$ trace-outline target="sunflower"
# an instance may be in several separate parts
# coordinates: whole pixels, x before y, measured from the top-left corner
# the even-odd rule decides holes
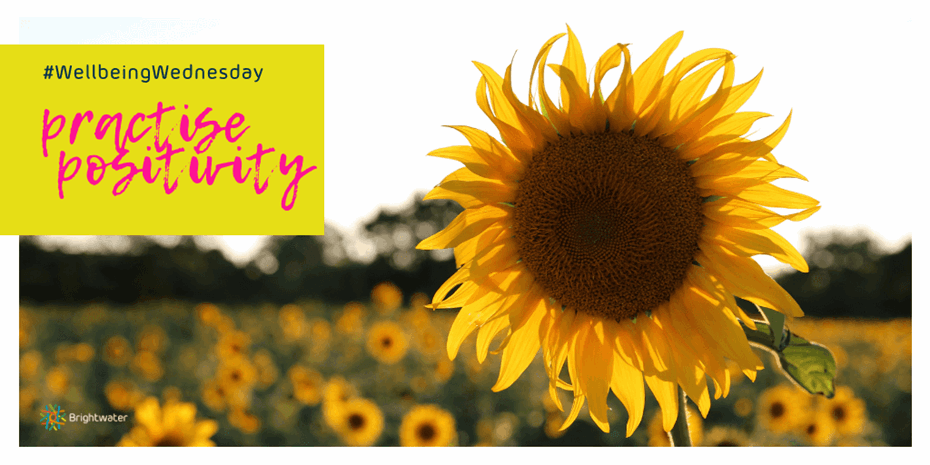
[[[263,388],[269,387],[277,381],[279,374],[278,368],[270,352],[265,349],[261,349],[252,359],[257,370],[259,383]]]
[[[62,344],[57,347],[55,353],[56,360],[60,363],[65,363],[73,361],[84,363],[90,362],[94,355],[94,351],[93,347],[86,343],[78,343],[73,345],[67,344]]]
[[[40,352],[33,350],[25,353],[21,356],[20,363],[20,379],[30,379],[35,377],[42,362],[42,356]]]
[[[420,354],[427,360],[434,360],[438,358],[441,353],[442,347],[442,335],[439,330],[431,326],[418,329],[415,338],[416,346]]]
[[[248,390],[252,388],[257,381],[257,371],[253,364],[246,358],[232,358],[230,359],[222,360],[216,372],[216,379],[224,388],[227,393],[235,391]]]
[[[753,407],[753,401],[745,397],[743,397],[736,400],[733,407],[735,413],[740,417],[744,418],[749,416],[752,411]]]
[[[141,400],[142,394],[131,381],[110,381],[105,385],[104,392],[108,402],[112,407],[118,410],[123,411],[129,410],[135,406]]]
[[[350,302],[345,305],[335,324],[337,331],[342,334],[356,336],[361,334],[363,327],[363,321],[366,311],[364,306],[357,302]]]
[[[753,446],[746,434],[738,429],[729,427],[716,426],[709,430],[701,446],[712,447],[723,447],[727,446],[734,447],[742,447]]]
[[[755,325],[735,303],[734,295],[793,317],[804,314],[796,303],[751,257],[766,253],[806,273],[808,266],[798,251],[770,228],[785,220],[800,221],[820,209],[817,200],[773,186],[770,181],[783,177],[806,178],[777,162],[770,152],[786,133],[791,116],[773,133],[754,142],[742,137],[764,113],[736,111],[754,91],[762,74],[741,85],[734,85],[734,54],[718,48],[691,53],[668,73],[664,70],[683,33],[673,35],[633,73],[627,45],[616,44],[599,57],[590,82],[578,39],[570,29],[563,64],[550,66],[560,78],[561,107],[546,94],[543,69],[552,45],[565,34],[554,35],[540,50],[531,72],[531,83],[538,67],[538,105],[530,92],[529,105],[519,101],[512,90],[510,66],[503,78],[486,65],[475,63],[481,74],[477,90],[478,105],[497,127],[503,143],[481,130],[453,125],[470,143],[437,150],[430,154],[464,163],[424,198],[455,200],[465,208],[445,229],[419,243],[418,249],[453,248],[458,270],[439,288],[432,301],[432,308],[461,308],[449,334],[447,349],[453,359],[464,339],[477,329],[478,358],[484,360],[492,337],[503,331],[501,370],[494,392],[510,387],[542,347],[553,399],[557,388],[572,390],[574,400],[563,428],[574,422],[586,399],[592,419],[604,432],[609,431],[606,396],[612,390],[628,410],[627,437],[642,420],[646,382],[661,406],[665,431],[675,425],[679,385],[706,417],[710,401],[705,375],[712,377],[716,399],[728,393],[731,379],[724,360],[732,359],[751,380],[764,365],[752,351],[737,319],[754,329]],[[614,91],[601,90],[604,74],[624,64]],[[724,72],[717,90],[701,98],[720,69]],[[764,207],[796,208],[801,212],[783,215]],[[567,363],[570,381],[560,378]]]
[[[227,389],[224,384],[214,379],[205,385],[201,390],[201,397],[204,404],[213,411],[221,411],[225,409],[227,404],[227,398],[228,394]]]
[[[380,314],[385,315],[393,313],[403,302],[403,295],[401,291],[397,286],[390,282],[384,282],[377,285],[372,289],[371,298],[375,308]]]
[[[123,366],[127,364],[132,357],[132,349],[130,343],[123,336],[113,336],[108,339],[103,348],[103,359],[109,364],[115,366]]]
[[[389,321],[382,321],[372,325],[368,332],[367,347],[369,353],[376,359],[382,363],[390,365],[399,361],[406,355],[408,344],[407,338],[402,328],[396,323]]]
[[[38,391],[35,386],[29,386],[20,389],[20,418],[23,419],[27,418],[34,414],[33,408],[39,396]]]
[[[216,327],[222,316],[222,312],[216,305],[209,303],[200,303],[195,308],[195,312],[199,321],[208,326],[212,327]]]
[[[292,383],[294,398],[305,404],[310,406],[317,405],[321,400],[323,392],[324,381],[321,374],[311,369],[294,365],[288,372],[288,377]]]
[[[148,351],[154,353],[160,353],[166,349],[168,342],[168,338],[163,328],[156,325],[147,325],[140,331],[137,347],[137,351]]]
[[[810,444],[816,446],[829,446],[833,441],[836,431],[835,425],[832,420],[829,413],[821,410],[815,410],[808,416],[806,420],[800,423],[799,429],[802,437]]]
[[[758,402],[757,416],[760,424],[766,429],[775,433],[786,433],[797,427],[809,414],[808,408],[809,398],[799,392],[794,386],[786,385],[778,385],[764,391]]]
[[[72,374],[71,370],[66,366],[55,366],[47,372],[45,380],[48,391],[55,397],[60,397],[64,395],[71,386]]]
[[[413,408],[403,417],[400,428],[400,445],[406,447],[437,446],[451,446],[456,437],[455,419],[449,412],[435,405],[421,405]]]
[[[433,373],[435,380],[441,383],[445,383],[451,378],[454,373],[454,363],[450,360],[446,358],[440,358],[434,365]]]
[[[384,424],[383,414],[378,406],[370,400],[361,398],[347,400],[339,410],[339,416],[334,428],[347,446],[369,446],[374,444],[381,435]]]
[[[254,434],[261,427],[261,422],[259,418],[242,409],[237,408],[230,411],[227,417],[231,425],[232,425],[241,431],[247,434]]]
[[[323,392],[323,408],[324,420],[331,428],[336,429],[340,421],[340,417],[345,404],[356,395],[355,388],[344,378],[340,376],[335,376],[327,382]]]
[[[866,422],[866,407],[864,401],[856,396],[848,386],[841,386],[836,389],[833,399],[817,398],[817,409],[826,413],[833,424],[838,434],[844,436],[856,435],[861,434]]]
[[[287,341],[293,341],[301,338],[307,330],[305,318],[303,310],[295,304],[287,304],[280,309],[279,316],[279,323]]]
[[[218,357],[221,360],[246,356],[251,343],[251,338],[247,333],[240,331],[230,331],[222,335],[216,345],[215,350]]]
[[[218,424],[212,420],[196,421],[196,407],[193,403],[167,402],[162,408],[156,398],[150,396],[136,406],[134,419],[136,424],[119,442],[116,446],[212,446],[216,445],[209,439],[217,432]]]

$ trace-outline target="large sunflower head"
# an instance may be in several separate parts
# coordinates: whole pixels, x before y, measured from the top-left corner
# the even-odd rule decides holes
[[[414,408],[404,416],[400,428],[400,445],[405,447],[428,446],[446,446],[453,445],[456,435],[455,419],[449,412],[434,405],[421,405]]]
[[[504,332],[500,375],[494,391],[511,386],[542,347],[554,401],[557,388],[572,390],[574,401],[563,428],[573,422],[587,399],[590,415],[602,430],[608,431],[606,396],[612,390],[628,409],[627,436],[633,432],[642,419],[645,381],[658,400],[663,412],[663,429],[670,430],[676,418],[679,385],[706,416],[710,403],[705,374],[714,381],[716,398],[728,393],[731,378],[726,361],[731,359],[750,380],[763,365],[751,349],[737,319],[755,329],[755,325],[736,304],[733,294],[791,317],[803,315],[797,304],[751,257],[765,253],[804,272],[809,268],[796,249],[770,229],[785,220],[800,221],[820,209],[816,200],[772,185],[773,179],[804,177],[777,162],[771,152],[785,134],[791,116],[774,132],[756,141],[742,137],[766,113],[737,111],[754,91],[762,74],[743,84],[734,85],[734,54],[719,48],[692,53],[667,71],[669,58],[683,36],[675,33],[634,71],[627,45],[615,44],[597,60],[591,81],[578,39],[570,29],[563,63],[549,65],[560,81],[560,105],[545,92],[545,65],[553,43],[566,34],[555,35],[541,49],[531,70],[529,103],[520,102],[512,89],[510,66],[502,76],[481,63],[476,102],[500,132],[500,140],[478,129],[453,125],[470,143],[433,151],[431,155],[457,160],[466,165],[445,178],[426,198],[455,200],[465,208],[445,229],[418,244],[419,249],[453,248],[458,270],[435,294],[432,308],[461,308],[450,332],[446,349],[454,358],[463,340],[477,329],[478,360],[483,360],[495,335]],[[601,84],[608,71],[622,69],[613,90]],[[801,209],[793,214],[779,214],[765,207]],[[722,73],[718,87],[706,93],[715,76]],[[567,364],[569,382],[561,377]]]
[[[218,426],[214,420],[196,420],[196,408],[194,404],[181,402],[167,402],[162,407],[156,398],[150,396],[135,407],[135,426],[119,441],[118,446],[215,446],[210,438],[216,433]]]

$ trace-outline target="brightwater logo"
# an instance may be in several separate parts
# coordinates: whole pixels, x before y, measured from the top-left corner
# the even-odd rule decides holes
[[[70,413],[66,415],[66,411],[59,405],[48,404],[40,412],[40,423],[44,426],[46,430],[56,431],[60,429],[67,423],[81,423],[85,424],[92,423],[97,423],[126,422],[129,416],[126,414],[107,414],[85,413]]]
[[[45,428],[47,430],[58,431],[66,422],[65,412],[60,405],[49,404],[43,408],[40,413],[40,422]]]

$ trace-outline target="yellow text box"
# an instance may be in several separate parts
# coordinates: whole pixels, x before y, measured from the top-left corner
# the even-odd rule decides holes
[[[0,128],[6,148],[1,156],[10,176],[0,187],[5,205],[0,234],[323,234],[323,45],[0,45],[5,67],[0,76],[4,97]]]

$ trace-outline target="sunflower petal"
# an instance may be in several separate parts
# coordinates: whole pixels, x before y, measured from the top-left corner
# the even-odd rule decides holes
[[[566,94],[563,101],[564,106],[569,102],[573,103],[567,111],[571,126],[578,131],[584,133],[588,133],[595,132],[604,127],[606,121],[602,115],[598,115],[593,109],[592,103],[585,90],[581,87],[578,77],[572,73],[569,69],[555,64],[550,64],[551,69],[553,69],[559,77],[562,83],[563,90]],[[585,79],[582,75],[581,80]]]
[[[633,75],[633,86],[635,90],[635,96],[633,100],[633,110],[637,115],[642,115],[647,107],[652,104],[659,95],[666,65],[671,54],[677,47],[683,35],[683,31],[679,31],[666,40],[654,53],[637,68]]]
[[[491,317],[488,321],[481,325],[478,331],[476,342],[477,359],[479,363],[483,363],[488,353],[489,347],[493,339],[502,331],[509,327],[509,321],[507,318],[497,317],[498,318]],[[505,301],[501,308],[510,306],[510,302]],[[519,296],[512,296],[507,299],[512,302]]]
[[[728,251],[717,246],[709,245],[698,252],[696,258],[698,262],[721,281],[727,289],[731,290],[734,294],[759,305],[779,311],[789,317],[803,316],[803,312],[793,298],[779,285],[771,278],[767,276],[758,264],[750,258],[739,257]]]
[[[503,351],[499,376],[497,381],[492,388],[493,392],[498,392],[509,387],[526,369],[538,353],[540,346],[538,335],[539,327],[542,320],[546,315],[545,309],[537,308],[532,311],[526,324],[513,332],[511,339]]]
[[[703,233],[705,240],[709,240],[720,246],[725,247],[736,254],[748,257],[761,254],[767,254],[780,261],[791,266],[797,270],[805,273],[809,271],[808,265],[802,255],[785,239],[770,229],[758,229],[752,230],[726,226],[712,220],[707,222]]]
[[[657,376],[646,375],[644,378],[646,383],[649,387],[659,404],[662,416],[663,428],[666,432],[671,431],[675,424],[677,419],[679,398],[677,390],[677,384],[672,381],[661,379]]]
[[[510,212],[495,205],[487,205],[479,208],[466,210],[461,213],[443,230],[420,242],[416,248],[420,250],[426,250],[448,248],[454,247],[473,236],[478,232],[508,216]]]
[[[532,92],[532,77],[535,73],[538,66],[539,70],[538,81],[538,91],[540,104],[546,116],[552,123],[556,130],[560,134],[568,134],[572,131],[567,116],[559,107],[554,104],[546,91],[544,83],[545,66],[548,55],[554,42],[566,34],[560,34],[551,38],[541,49],[535,60],[531,74],[530,92]],[[533,101],[532,94],[529,101]]]
[[[589,412],[596,425],[604,432],[609,432],[609,426],[606,402],[612,376],[614,354],[611,345],[604,340],[597,337],[595,326],[604,324],[599,321],[589,321],[582,329],[576,344],[582,349],[575,350],[578,381],[578,389],[584,394],[588,401]]]
[[[626,433],[626,437],[630,437],[642,421],[645,402],[645,394],[643,373],[634,367],[627,364],[619,357],[615,355],[613,359],[613,368],[610,383],[611,389],[627,410],[628,418]],[[593,401],[589,397],[589,403]]]
[[[710,219],[725,225],[747,229],[764,229],[776,226],[786,220],[797,222],[807,218],[820,210],[820,206],[812,207],[796,213],[787,215],[781,215],[756,204],[739,199],[729,198],[703,204],[704,215]]]
[[[493,178],[510,181],[518,181],[522,179],[525,168],[524,164],[504,145],[486,132],[466,126],[449,125],[449,127],[458,131],[467,139],[473,150],[493,168]]]
[[[569,26],[567,27],[568,33],[568,43],[563,60],[562,67],[568,70],[577,80],[578,89],[587,101],[588,89],[588,85],[586,79],[586,67],[579,41]],[[581,101],[579,101],[574,91],[567,88],[564,78],[561,87],[562,107],[571,114],[572,111],[571,105]]]

